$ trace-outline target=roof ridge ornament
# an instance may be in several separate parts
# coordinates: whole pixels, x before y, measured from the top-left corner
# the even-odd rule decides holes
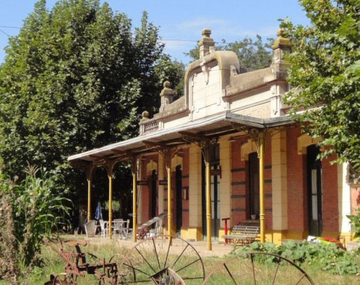
[[[210,70],[211,68],[206,65],[206,62],[205,57],[210,54],[214,52],[215,52],[214,44],[215,44],[214,40],[210,37],[211,33],[211,29],[207,28],[205,28],[201,31],[203,36],[198,45],[199,45],[199,52],[201,61],[200,66],[205,78],[205,84],[207,85],[209,81]]]
[[[204,28],[202,31],[202,36],[203,36],[199,43],[198,43],[200,55],[200,59],[202,59],[206,56],[214,52],[215,50],[214,46],[215,44],[214,40],[210,37],[211,33],[211,29],[209,28]]]
[[[286,60],[286,54],[288,54],[292,52],[292,44],[289,38],[285,37],[285,30],[281,28],[277,31],[277,34],[278,38],[277,38],[272,46],[273,50],[274,50],[271,67],[272,72],[276,74],[277,78],[285,78],[287,77],[287,73],[286,71],[289,66],[289,64]]]
[[[291,48],[292,46],[292,44],[289,38],[285,37],[285,30],[283,28],[279,28],[277,32],[277,34],[278,38],[275,40],[273,45],[272,46],[273,49],[281,48],[285,48],[286,47]]]
[[[165,109],[165,107],[173,102],[174,95],[176,94],[176,90],[175,92],[171,87],[171,83],[169,81],[165,81],[163,84],[163,88],[160,94],[161,98],[161,105],[159,111],[159,112],[163,112]]]

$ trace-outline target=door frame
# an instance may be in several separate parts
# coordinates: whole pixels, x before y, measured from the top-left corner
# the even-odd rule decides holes
[[[323,213],[323,208],[322,204],[323,200],[322,173],[322,165],[321,160],[317,158],[320,153],[320,148],[315,145],[311,145],[307,147],[307,184],[308,206],[308,223],[309,235],[316,236],[321,236],[323,228],[323,219],[322,221]],[[313,188],[316,187],[316,189]]]
[[[181,165],[177,165],[176,167],[175,174],[175,188],[176,194],[175,192],[176,197],[175,199],[176,203],[175,208],[176,206],[176,233],[178,234],[181,230],[183,222],[182,217],[182,172]]]
[[[246,219],[251,219],[251,216],[255,214],[256,215],[256,219],[259,219],[260,209],[260,193],[259,174],[260,176],[259,167],[259,160],[257,152],[251,152],[253,153],[249,153],[248,164],[248,177],[249,181],[248,196],[248,205],[246,215],[247,215]]]

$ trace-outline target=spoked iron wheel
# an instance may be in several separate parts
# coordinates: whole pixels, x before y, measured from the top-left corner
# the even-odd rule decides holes
[[[269,253],[255,252],[251,252],[238,255],[223,262],[216,267],[214,269],[207,277],[203,283],[203,285],[233,284],[270,285],[302,285],[315,284],[305,271],[290,260],[281,256]]]
[[[157,238],[153,238],[144,240],[137,244],[129,253],[123,263],[123,270],[127,273],[124,277],[128,284],[137,284],[141,283],[158,284],[185,284],[189,285],[193,284],[199,285],[205,278],[205,272],[203,262],[200,256],[193,246],[187,242],[179,238],[173,239],[167,236]]]
[[[127,275],[132,274],[130,269],[126,266],[124,266],[124,261],[127,265],[129,262],[125,254],[118,254],[116,255],[115,255],[109,259],[109,263],[114,263],[117,265],[116,268],[110,268],[107,273],[108,277],[112,277],[109,283],[104,283],[107,284],[115,285],[122,284],[127,284],[126,277]]]

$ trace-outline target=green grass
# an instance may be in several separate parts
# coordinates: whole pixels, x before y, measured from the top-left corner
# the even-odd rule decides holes
[[[131,262],[136,268],[145,268],[144,271],[148,270],[148,263],[157,270],[158,263],[154,256],[154,250],[151,243],[147,242],[137,247],[141,255],[134,251],[130,252],[128,248],[120,247],[117,243],[108,243],[90,243],[86,246],[81,247],[83,252],[95,254],[99,258],[105,258],[107,263],[112,256],[115,256],[115,260],[121,265],[125,258],[127,263]],[[205,268],[205,276],[212,274],[207,284],[233,284],[230,279],[223,266],[219,267],[222,263],[226,264],[236,278],[241,278],[243,284],[253,284],[252,266],[249,260],[227,257],[222,258],[218,257],[207,257],[202,258]],[[44,266],[34,268],[28,275],[24,284],[33,285],[40,285],[48,281],[51,273],[59,274],[64,271],[65,264],[62,258],[48,246],[43,246],[42,255],[44,262]],[[321,270],[315,266],[309,266],[303,268],[316,284],[327,285],[335,284],[333,285],[357,284],[360,280],[358,276],[350,275],[339,276],[330,274]],[[272,284],[272,278],[275,274],[276,268],[273,264],[256,264],[255,273],[256,271],[257,284],[261,285]],[[276,284],[297,284],[293,281],[299,279],[299,271],[291,266],[281,265],[277,274],[278,280]],[[196,261],[196,255],[191,249],[187,248],[180,260],[176,264],[175,269],[181,268],[182,266]],[[181,271],[181,276],[196,277],[201,269],[201,263],[195,262],[194,266],[189,266]],[[85,277],[78,277],[78,285],[85,285],[98,284],[97,278],[93,275],[86,274]],[[164,246],[158,244],[156,249],[160,260],[162,260],[166,254],[167,246],[165,241]],[[170,265],[174,262],[181,253],[181,246],[174,252],[170,251]],[[119,271],[127,275],[128,278],[132,279],[134,275],[129,274],[128,267],[120,265]],[[102,263],[101,259],[91,258],[87,254],[89,263]],[[202,282],[198,280],[186,281],[186,284],[201,284]],[[0,285],[10,284],[0,280]],[[151,281],[143,284],[153,284]],[[298,284],[310,284],[302,282]],[[142,274],[137,274],[138,278]]]
[[[241,259],[234,261],[233,258],[220,258],[216,259],[212,258],[205,258],[204,262],[207,269],[207,276],[212,275],[207,285],[214,284],[235,284],[230,282],[230,278],[223,267],[218,265],[225,262],[237,281],[241,280],[240,284],[254,284],[253,279],[253,272],[251,263],[248,259],[246,260]],[[333,275],[323,271],[315,267],[301,267],[308,274],[315,284],[324,285],[331,284],[335,285],[356,284],[360,281],[359,277],[355,276],[345,275],[343,276]],[[302,274],[294,267],[284,264],[279,267],[275,284],[297,284],[296,282],[301,279]],[[256,280],[259,285],[273,284],[273,280],[276,270],[276,264],[260,264],[256,263],[255,266]],[[311,284],[303,279],[299,284]],[[230,263],[229,260],[233,260]]]

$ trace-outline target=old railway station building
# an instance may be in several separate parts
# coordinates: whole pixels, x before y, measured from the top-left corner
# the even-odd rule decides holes
[[[75,165],[80,165],[87,170],[88,192],[88,220],[92,219],[91,199],[92,173],[99,167],[106,167],[109,179],[109,220],[112,221],[112,193],[122,189],[112,189],[112,172],[117,163],[131,163],[133,179],[133,220],[135,227],[161,213],[166,212],[164,232],[188,240],[206,240],[210,251],[213,241],[222,241],[226,220],[229,228],[239,223],[260,225],[260,240],[278,244],[287,239],[305,240],[309,235],[337,238],[342,236],[350,239],[350,226],[347,216],[356,205],[357,188],[350,182],[347,164],[331,164],[332,158],[317,161],[317,156],[321,150],[316,144],[322,138],[312,138],[303,133],[300,127],[288,115],[289,107],[283,104],[281,98],[289,89],[286,70],[288,66],[284,54],[291,51],[291,43],[279,32],[273,47],[273,60],[268,68],[239,74],[240,64],[237,55],[230,51],[215,51],[210,29],[204,29],[202,38],[199,44],[200,58],[188,66],[185,76],[184,96],[174,101],[174,93],[168,81],[164,83],[159,112],[150,119],[147,112],[143,112],[139,125],[140,129],[137,137],[71,156],[67,159]],[[132,239],[136,241],[136,228]]]

